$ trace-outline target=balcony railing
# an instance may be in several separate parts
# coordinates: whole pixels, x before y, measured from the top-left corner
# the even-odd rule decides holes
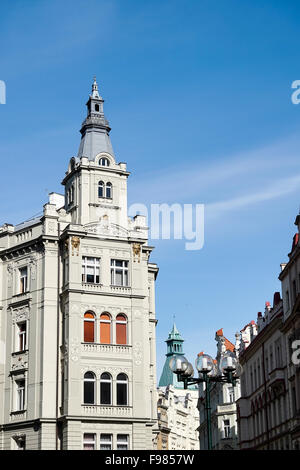
[[[26,420],[27,415],[27,411],[25,410],[20,410],[22,411],[17,411],[11,412],[10,417],[11,421],[21,421]]]
[[[86,283],[82,283],[82,285],[83,289],[88,291],[97,292],[102,290],[102,284]]]
[[[131,346],[127,345],[102,344],[100,343],[83,343],[81,344],[82,348],[82,352],[85,353],[94,353],[92,354],[99,353],[116,354],[125,355],[129,355],[131,350]]]
[[[132,407],[128,406],[117,406],[95,405],[82,405],[82,414],[85,415],[93,416],[116,417],[132,417]]]
[[[111,292],[125,294],[130,294],[131,292],[131,287],[123,286],[116,286],[112,285],[110,286]]]

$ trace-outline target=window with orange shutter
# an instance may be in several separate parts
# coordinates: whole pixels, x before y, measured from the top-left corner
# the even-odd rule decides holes
[[[102,313],[100,319],[100,343],[105,344],[110,344],[111,342],[111,318],[109,314],[107,313]]]
[[[93,343],[95,340],[95,317],[93,313],[91,312],[86,312],[84,316],[84,342],[88,342]]]
[[[126,315],[120,314],[116,316],[116,344],[124,345],[127,344],[127,320],[125,316]]]

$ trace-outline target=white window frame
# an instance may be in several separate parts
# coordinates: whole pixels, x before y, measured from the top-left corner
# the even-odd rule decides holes
[[[85,256],[82,256],[82,282],[88,284],[94,284],[99,285],[101,284],[101,280],[100,276],[101,272],[100,270],[101,266],[101,258]],[[91,274],[87,274],[88,268],[92,268],[93,272],[94,282],[90,282],[87,280],[87,276]],[[98,267],[98,272],[99,282],[96,282],[97,274],[97,269]]]
[[[84,405],[89,406],[95,406],[97,403],[97,381],[95,373],[92,371],[88,371],[84,374],[83,379],[83,399],[82,401]],[[94,397],[93,403],[85,403],[85,384],[89,382],[91,382],[94,384],[93,399]],[[93,378],[85,378],[85,374],[87,373],[91,373],[93,374]]]
[[[99,401],[100,405],[107,406],[112,406],[113,402],[113,382],[111,374],[108,372],[103,372],[100,377],[100,394]],[[107,404],[103,404],[101,401],[101,385],[104,383],[109,383],[110,385],[110,402]],[[108,374],[110,377],[110,379],[103,379],[101,378],[103,374]]]
[[[20,378],[22,379],[18,379],[15,381],[16,393],[16,411],[24,411],[26,408],[26,401],[25,403],[26,395],[26,382],[25,378]],[[24,384],[21,388],[20,383],[21,382],[25,383]]]
[[[100,166],[109,167],[110,165],[110,161],[107,157],[103,156],[105,157],[101,157],[99,160],[99,164]],[[106,163],[103,163],[104,162]]]
[[[129,285],[129,260],[111,259],[111,285],[117,287],[128,287]],[[121,284],[117,284],[116,281],[116,271],[121,271],[122,280]],[[116,263],[118,262],[122,263],[122,266],[117,266]]]
[[[121,373],[117,375],[123,374],[127,377],[126,380],[121,380],[117,378],[116,379],[116,405],[119,406],[129,406],[129,380],[128,375],[123,372],[119,372]],[[119,383],[121,385],[126,384],[126,404],[118,404],[117,399],[118,401],[118,387]]]
[[[23,322],[19,322],[16,324],[17,328],[17,335],[16,342],[17,342],[15,350],[17,352],[21,352],[26,350],[27,348],[27,321],[21,321]],[[25,325],[25,327],[24,331],[21,331],[20,327],[23,325]],[[22,343],[23,348],[20,347],[20,343]]]
[[[19,268],[19,292],[20,294],[24,294],[28,292],[29,283],[28,274],[28,266],[24,266]],[[22,271],[26,272],[24,273],[26,274],[22,274]]]
[[[223,422],[224,438],[230,438],[231,436],[231,431],[230,420],[228,419],[224,419]],[[225,422],[227,422],[230,424],[225,424]]]
[[[117,446],[117,450],[129,450],[129,435],[127,434],[117,434],[117,440],[116,444]],[[121,435],[122,437],[126,437],[126,441],[124,440],[120,440]]]
[[[101,433],[100,436],[100,450],[113,450],[113,435],[111,434],[105,433]],[[105,446],[109,445],[111,447],[108,449],[101,449],[102,444],[103,445]],[[103,440],[102,436],[109,436],[110,438],[110,440]]]
[[[94,433],[84,433],[83,436],[83,450],[96,450],[96,434]],[[91,446],[92,445],[93,445],[93,449],[85,449],[85,445]],[[88,435],[89,436],[93,436],[93,439],[86,438],[84,437]]]
[[[112,199],[112,192],[113,186],[112,188],[112,183],[108,182],[107,182],[105,186],[105,198],[108,199]],[[109,190],[109,194],[108,196],[108,192]]]

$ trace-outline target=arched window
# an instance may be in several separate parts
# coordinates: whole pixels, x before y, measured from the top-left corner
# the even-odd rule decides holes
[[[127,406],[128,404],[128,377],[124,374],[122,373],[117,375],[117,405],[123,406]]]
[[[95,339],[95,317],[93,313],[94,312],[86,312],[84,316],[84,342],[94,343]]]
[[[101,159],[100,157],[99,164],[101,166],[107,166],[107,168],[110,164],[110,162],[108,158],[104,157],[102,157]]]
[[[98,184],[98,195],[99,199],[100,197],[104,197],[104,185],[103,181],[100,181]]]
[[[112,185],[110,182],[106,184],[106,198],[112,198]]]
[[[86,372],[84,376],[84,404],[95,404],[95,386],[96,382],[94,373],[92,372]]]
[[[99,112],[99,105],[97,104],[95,104],[95,111],[98,112]]]
[[[109,314],[107,313],[102,313],[100,317],[100,343],[105,344],[110,344],[111,342],[111,318]]]
[[[108,373],[102,373],[100,379],[100,404],[111,405],[112,403],[112,379],[110,374]]]
[[[116,318],[116,344],[124,345],[127,344],[127,319],[124,314],[118,314]]]

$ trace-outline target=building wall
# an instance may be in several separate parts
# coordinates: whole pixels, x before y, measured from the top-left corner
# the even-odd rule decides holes
[[[0,345],[2,354],[0,362],[0,444],[3,449],[15,448],[26,436],[26,449],[83,449],[83,434],[95,433],[95,448],[99,448],[101,434],[111,434],[115,449],[118,435],[128,435],[130,449],[152,449],[153,434],[157,428],[155,283],[158,267],[148,260],[153,248],[147,246],[148,238],[144,217],[138,216],[132,219],[127,217],[127,178],[129,174],[124,163],[117,164],[113,155],[102,150],[93,158],[72,158],[63,182],[66,192],[65,197],[52,194],[49,203],[45,205],[42,216],[18,226],[6,225],[0,228]],[[111,259],[128,261],[129,285],[113,285],[111,278]],[[100,282],[88,282],[82,278],[83,257],[100,259]],[[95,376],[96,404],[83,404],[84,373],[91,371]],[[112,404],[100,405],[100,377],[104,371],[112,376]],[[116,402],[116,379],[121,372],[128,376],[128,404],[121,406]],[[84,343],[84,315],[88,310],[94,314],[96,333],[94,342]],[[120,312],[127,317],[127,345],[116,344],[116,317]],[[109,344],[100,343],[100,315],[107,311],[111,319],[111,338]],[[18,330],[21,323],[27,324],[27,346],[18,352]],[[98,181],[112,182],[112,197],[99,197]],[[17,411],[18,388],[25,379],[25,407]],[[88,120],[97,129],[106,129],[107,123],[101,116]],[[21,293],[21,270],[27,266],[28,282],[26,292]],[[109,159],[109,167],[103,167],[98,163],[103,156]]]
[[[292,345],[293,341],[300,339],[300,258],[299,235],[299,215],[295,222],[298,228],[298,232],[294,237],[288,263],[282,264],[280,277],[282,292],[282,301],[278,292],[274,296],[273,307],[267,301],[264,316],[259,312],[257,322],[257,330],[254,335],[249,335],[246,343],[242,337],[240,359],[243,369],[243,373],[241,378],[242,394],[238,404],[239,410],[240,449],[274,449],[287,450],[300,448],[300,374],[299,365],[292,361],[293,350]],[[242,331],[242,335],[252,327],[249,323]]]
[[[159,419],[158,423],[161,431],[157,443],[155,447],[160,450],[160,443],[165,436],[168,435],[168,450],[199,450],[198,430],[199,424],[199,416],[197,407],[198,397],[198,390],[191,390],[177,389],[171,385],[167,387],[162,387],[158,388],[159,394],[158,409],[163,404],[167,416],[163,415],[159,415]]]

